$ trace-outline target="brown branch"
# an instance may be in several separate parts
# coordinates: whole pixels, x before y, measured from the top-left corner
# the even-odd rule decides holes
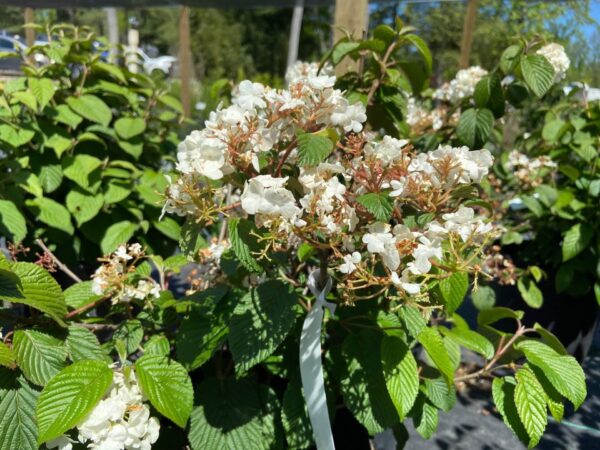
[[[67,275],[76,282],[81,282],[82,280],[74,273],[54,255],[44,243],[41,239],[36,239],[35,243],[46,253],[50,256],[52,260],[58,267],[61,271]]]
[[[281,176],[281,171],[284,164],[297,142],[296,138],[294,138],[285,150],[283,155],[279,161],[279,162],[276,168],[275,173],[277,176]]]
[[[85,305],[81,306],[81,307],[74,310],[65,315],[65,318],[69,319],[81,313],[93,308],[97,306],[106,300],[112,298],[109,296],[105,296],[95,301]]]

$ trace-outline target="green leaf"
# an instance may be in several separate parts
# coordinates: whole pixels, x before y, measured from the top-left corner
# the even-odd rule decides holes
[[[37,401],[38,393],[24,382],[20,382],[14,389],[7,390],[4,395],[0,395],[0,450],[34,450],[38,449],[36,438],[38,433],[35,418],[35,406]]]
[[[37,110],[37,101],[35,97],[31,92],[25,91],[20,91],[12,94],[12,98],[17,100],[26,106],[34,112],[38,111]]]
[[[35,134],[36,133],[32,130],[20,128],[14,125],[0,124],[0,140],[3,141],[16,148],[23,146],[31,141]]]
[[[79,97],[69,97],[66,101],[69,107],[78,114],[90,121],[100,124],[104,126],[108,126],[112,118],[112,113],[110,109],[103,100],[93,95],[86,94]]]
[[[469,284],[468,275],[466,272],[454,272],[448,277],[441,279],[438,286],[446,307],[447,314],[452,315],[462,303],[467,293]]]
[[[574,357],[566,355],[562,355],[558,353],[549,346],[543,343],[529,339],[518,342],[514,347],[523,352],[531,365],[539,367],[547,378],[557,391],[571,401],[577,409],[585,399],[587,392],[585,381],[585,376],[583,370]]]
[[[133,236],[138,227],[136,224],[129,221],[123,221],[112,224],[106,231],[101,241],[100,246],[103,254],[107,255],[117,249],[119,245],[127,243]]]
[[[143,118],[135,117],[122,117],[117,120],[114,125],[116,131],[119,136],[124,139],[129,139],[133,137],[137,136],[141,134],[145,131],[146,127],[146,123]]]
[[[408,333],[412,336],[416,338],[427,324],[427,322],[417,307],[411,306],[406,305],[399,309],[398,313],[399,317],[403,323]]]
[[[193,370],[201,366],[211,357],[213,353],[224,341],[227,335],[229,329],[226,323],[213,315],[207,316],[198,312],[192,312],[189,316],[184,318],[178,331],[176,337],[176,347],[178,360],[189,370]]]
[[[23,372],[27,379],[35,384],[43,386],[66,365],[65,361],[67,356],[67,351],[62,341],[52,336],[33,330],[17,330],[14,335],[13,344],[13,349],[17,363]]]
[[[560,119],[554,119],[556,120],[551,120],[545,123],[542,132],[542,138],[548,142],[553,143],[558,142],[564,133],[569,127],[568,123]]]
[[[229,325],[230,329],[229,340],[230,347],[236,366],[236,373],[243,373],[255,365],[263,361],[272,354],[288,334],[295,321],[295,315],[294,308],[297,302],[297,296],[292,287],[277,280],[269,280],[250,290],[239,302],[235,308]]]
[[[416,361],[410,350],[403,341],[399,338],[391,336],[383,336],[381,343],[381,354],[384,376],[389,394],[401,420],[403,420],[411,409],[417,396],[419,387],[419,379]]]
[[[7,345],[4,342],[0,341],[0,365],[5,367],[14,368],[15,364],[15,358],[13,350]]]
[[[461,114],[457,128],[457,134],[462,143],[472,149],[479,148],[486,142],[494,124],[494,114],[488,109],[479,109],[469,108]]]
[[[14,303],[22,303],[39,310],[49,315],[60,324],[63,324],[63,318],[67,311],[64,296],[60,287],[51,275],[41,267],[32,263],[18,262],[12,264],[11,268],[14,275],[5,270],[0,270],[0,278],[2,281],[2,288],[0,291],[0,298]]]
[[[399,422],[399,418],[396,407],[388,391],[382,363],[381,346],[382,335],[374,330],[362,330],[361,332],[349,335],[345,340],[343,346],[343,355],[347,364],[348,375],[342,376],[340,380],[342,394],[346,405],[355,417],[367,430],[371,435],[382,431],[386,428],[390,427]]]
[[[523,299],[530,307],[535,308],[541,308],[543,301],[543,294],[539,289],[534,281],[527,277],[522,277],[518,279],[517,286],[520,293]]]
[[[546,395],[541,385],[531,370],[525,367],[523,367],[516,372],[515,378],[517,382],[514,393],[514,399],[518,414],[530,438],[526,443],[529,448],[536,447],[543,434],[547,423],[546,400],[545,402]]]
[[[181,228],[180,233],[181,237],[179,242],[179,246],[182,252],[188,257],[195,258],[199,250],[208,246],[201,234],[203,227],[202,225],[198,224],[191,220],[188,220]]]
[[[515,382],[513,378],[505,377],[507,378],[494,378],[492,385],[492,392],[494,403],[504,422],[509,429],[523,442],[529,442],[529,437],[525,428],[520,419],[515,402]]]
[[[26,237],[27,231],[26,223],[25,219],[15,204],[8,200],[0,200],[0,232],[2,233],[13,242],[17,243],[21,241]]]
[[[228,233],[232,248],[242,265],[249,271],[260,273],[264,271],[255,258],[252,253],[259,250],[259,244],[256,237],[250,233],[256,232],[256,227],[248,219],[233,218],[228,221]]]
[[[107,360],[107,353],[102,348],[98,340],[94,333],[81,326],[76,326],[74,325],[69,327],[68,331],[68,335],[66,339],[66,345],[71,361],[76,362],[87,359],[98,360]]]
[[[142,341],[144,334],[143,326],[139,320],[129,320],[122,323],[116,330],[113,336],[113,340],[119,340],[123,342],[128,355],[137,351]]]
[[[138,359],[135,364],[135,369],[141,389],[154,407],[163,415],[184,429],[193,407],[194,393],[191,381],[185,368],[177,362],[163,356],[147,354]]]
[[[178,222],[171,217],[164,217],[159,221],[153,221],[152,223],[155,228],[167,237],[171,239],[176,241],[180,239],[181,228]]]
[[[523,49],[520,45],[511,45],[504,51],[501,57],[500,62],[500,68],[503,73],[507,75],[512,72],[519,62],[520,57]]]
[[[218,449],[223,450],[267,450],[283,448],[283,444],[277,431],[276,424],[279,414],[279,407],[276,395],[270,388],[245,380],[207,378],[198,385],[198,406],[193,411],[190,422],[189,440],[192,450]]]
[[[330,155],[334,148],[334,144],[332,140],[327,137],[308,133],[302,133],[297,136],[298,148],[298,161],[301,166],[315,166],[322,162],[326,158]]]
[[[313,431],[309,419],[305,401],[299,376],[296,376],[291,379],[283,396],[282,405],[282,421],[285,432],[285,436],[290,450],[303,450],[311,447],[313,443]]]
[[[65,177],[70,179],[86,190],[94,189],[99,179],[99,172],[95,171],[103,164],[101,160],[92,156],[84,154],[79,154],[72,157],[65,158],[63,162],[63,173]]]
[[[103,297],[101,295],[97,295],[92,292],[92,281],[85,281],[71,285],[64,292],[65,302],[70,308],[76,309],[80,307],[94,302]]]
[[[104,199],[101,193],[95,195],[89,194],[76,188],[68,193],[66,197],[66,205],[68,210],[73,214],[78,226],[94,218],[101,210],[104,204]]]
[[[547,59],[541,55],[525,55],[520,61],[522,73],[525,81],[533,93],[538,97],[542,97],[552,85],[555,77],[554,69]]]
[[[106,185],[106,189],[104,193],[104,199],[107,204],[119,203],[130,195],[132,191],[131,184],[128,182],[111,181]]]
[[[65,104],[62,104],[55,107],[57,108],[48,108],[45,112],[48,116],[53,118],[56,121],[64,124],[72,128],[76,128],[79,124],[83,120],[81,116],[77,114]]]
[[[452,329],[441,327],[440,329],[446,337],[452,340],[458,344],[475,352],[483,356],[487,359],[491,359],[493,357],[495,352],[493,344],[486,338],[482,335],[474,331],[456,327]]]
[[[523,311],[513,310],[509,308],[503,307],[495,307],[489,309],[483,310],[479,312],[477,320],[479,325],[481,326],[490,324],[506,318],[517,319],[522,319],[524,314]]]
[[[40,110],[43,110],[50,101],[54,95],[55,89],[54,85],[51,79],[45,78],[28,78],[29,89],[36,99]]]
[[[112,384],[113,374],[107,363],[103,361],[86,360],[75,363],[64,369],[49,382],[40,394],[36,412],[39,430],[38,445],[58,437],[81,421],[97,404]]]
[[[103,62],[104,61],[95,61],[93,65],[93,69],[98,69],[106,73],[115,79],[125,84],[127,80],[124,75],[122,69],[116,65]]]
[[[71,221],[71,216],[68,210],[61,204],[49,198],[41,197],[26,201],[27,205],[34,210],[34,214],[36,214],[38,219],[42,222],[53,228],[60,230],[70,235],[74,234],[74,228]]]
[[[382,192],[378,193],[373,192],[371,193],[363,194],[357,198],[358,203],[365,207],[370,214],[374,215],[375,219],[381,222],[388,222],[392,216],[393,208],[393,204],[390,198],[387,194]]]
[[[62,182],[63,178],[62,168],[60,164],[46,164],[40,169],[39,176],[39,180],[43,188],[44,192],[49,193],[53,192],[59,187]]]
[[[428,46],[425,41],[418,36],[414,34],[407,34],[403,36],[403,37],[414,45],[417,49],[423,58],[425,63],[426,69],[426,73],[429,74],[432,72],[432,56]]]
[[[438,330],[435,328],[424,327],[416,338],[421,344],[444,378],[449,385],[453,383],[454,375],[454,367],[447,350],[444,345],[444,341]]]
[[[456,391],[454,386],[448,386],[442,378],[437,378],[435,379],[425,379],[424,381],[425,389],[422,389],[424,393],[434,406],[446,412],[450,411],[454,406],[456,402]]]
[[[578,223],[574,225],[565,233],[562,245],[562,249],[563,261],[567,261],[575,257],[585,249],[589,243],[594,233],[593,229],[585,223]]]
[[[439,420],[437,408],[422,394],[420,394],[415,405],[412,413],[413,421],[416,431],[425,439],[429,439],[437,429]]]
[[[486,107],[491,110],[496,118],[500,117],[504,114],[505,106],[505,101],[500,75],[496,72],[493,73],[482,78],[475,87],[473,96],[476,103],[477,107],[481,108]]]
[[[473,290],[471,295],[474,306],[479,310],[490,309],[495,305],[496,300],[496,296],[495,292],[492,287],[486,286],[479,286],[477,290]]]
[[[168,356],[171,350],[171,346],[169,340],[163,335],[154,335],[146,342],[144,346],[144,350],[145,354],[148,354],[162,356]],[[178,334],[181,332],[178,330]]]

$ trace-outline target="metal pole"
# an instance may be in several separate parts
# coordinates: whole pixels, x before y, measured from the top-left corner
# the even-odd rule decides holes
[[[295,4],[293,10],[289,39],[287,59],[287,68],[289,68],[295,64],[298,58],[299,41],[304,9],[304,0],[295,0]]]
[[[473,33],[475,26],[475,22],[477,11],[477,0],[468,0],[467,8],[465,16],[461,45],[461,50],[459,64],[459,68],[462,69],[469,67],[470,63],[470,59],[473,37]]]
[[[190,9],[187,7],[181,7],[180,11],[179,30],[179,59],[181,83],[181,100],[185,117],[191,117],[191,78],[192,74],[191,63],[190,32]]]
[[[113,7],[108,7],[110,8],[105,8],[107,18],[108,32],[108,38],[110,47],[109,52],[109,61],[113,63],[116,62],[117,54],[118,54],[117,49],[119,42],[119,29],[118,24],[117,9]]]

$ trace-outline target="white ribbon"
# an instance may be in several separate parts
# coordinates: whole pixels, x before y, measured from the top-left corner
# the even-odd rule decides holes
[[[312,427],[317,450],[335,450],[333,438],[327,405],[321,356],[321,344],[322,322],[324,314],[323,308],[327,308],[333,315],[336,305],[325,300],[326,296],[332,287],[332,279],[328,277],[325,287],[320,291],[319,287],[320,271],[317,269],[310,273],[307,285],[316,298],[304,321],[300,341],[300,370],[303,389],[309,417]]]

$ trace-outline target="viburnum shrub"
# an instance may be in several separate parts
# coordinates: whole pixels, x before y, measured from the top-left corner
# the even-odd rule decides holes
[[[50,42],[32,47],[23,62],[23,75],[0,84],[0,147],[3,155],[0,161],[0,228],[5,236],[15,244],[15,252],[31,246],[36,239],[41,239],[63,260],[77,269],[80,262],[93,263],[97,257],[114,250],[118,244],[134,236],[152,250],[167,254],[173,251],[179,232],[179,225],[172,217],[159,222],[161,197],[167,182],[162,172],[167,168],[165,158],[174,154],[178,140],[177,133],[181,119],[181,106],[178,100],[170,95],[164,82],[104,61],[102,56],[106,49],[87,29],[58,24],[46,30]],[[34,53],[47,59],[49,63],[38,66],[30,60]],[[15,56],[5,52],[4,57]]]
[[[491,396],[506,424],[531,448],[540,440],[548,420],[547,410],[560,421],[567,400],[578,408],[587,394],[583,371],[552,334],[540,327],[524,327],[521,312],[493,307],[480,312],[474,329],[457,312],[470,287],[491,276],[486,269],[486,249],[500,234],[479,198],[479,183],[485,183],[494,160],[488,150],[443,144],[429,151],[419,151],[411,142],[381,133],[367,121],[369,106],[338,88],[330,67],[299,63],[289,72],[287,89],[275,89],[245,80],[234,89],[230,105],[213,110],[203,129],[191,132],[178,146],[177,171],[166,192],[164,215],[184,217],[181,244],[185,254],[196,262],[185,296],[175,299],[176,275],[187,261],[186,256],[151,256],[137,243],[124,244],[102,259],[91,280],[81,281],[53,255],[38,264],[0,259],[0,297],[13,305],[0,311],[1,322],[9,327],[0,346],[0,432],[3,447],[28,449],[43,445],[64,450],[79,447],[128,449],[165,448],[219,449],[332,448],[330,425],[339,410],[349,411],[370,436],[391,428],[401,447],[408,436],[403,421],[411,419],[419,433],[429,439],[437,428],[439,410],[450,411],[456,402],[457,387],[481,378],[493,379]],[[65,271],[76,282],[64,291],[41,265]],[[461,353],[468,350],[478,357],[476,366],[461,366]],[[389,46],[402,35],[393,30]]]

